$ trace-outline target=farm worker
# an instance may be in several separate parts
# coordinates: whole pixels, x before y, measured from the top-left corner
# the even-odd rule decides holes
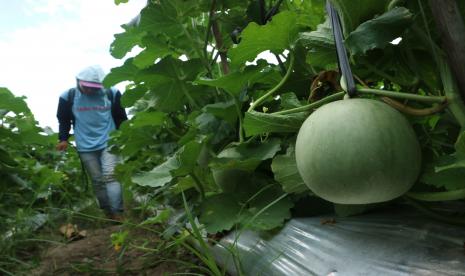
[[[84,167],[91,177],[94,191],[101,208],[110,219],[122,220],[123,206],[122,191],[121,184],[115,179],[114,168],[120,160],[116,155],[110,153],[107,144],[110,132],[119,128],[120,124],[127,119],[126,113],[120,102],[121,94],[116,88],[104,89],[102,82],[105,75],[100,66],[96,65],[85,68],[76,75],[77,86],[61,94],[58,105],[57,116],[59,123],[59,142],[56,150],[63,151],[67,150],[71,126],[73,125],[76,147]]]

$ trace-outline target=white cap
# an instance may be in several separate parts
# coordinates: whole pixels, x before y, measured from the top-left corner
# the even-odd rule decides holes
[[[93,65],[88,67],[87,67],[77,74],[76,77],[79,80],[86,82],[96,83],[100,84],[102,83],[105,76],[105,74],[102,68],[98,65]]]

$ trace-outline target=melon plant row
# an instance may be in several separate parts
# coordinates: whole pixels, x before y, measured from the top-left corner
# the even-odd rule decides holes
[[[0,229],[0,261],[5,269],[18,268],[17,258],[26,258],[33,254],[34,240],[29,240],[33,235],[35,230],[59,215],[63,216],[63,209],[77,209],[76,206],[81,206],[90,193],[86,193],[87,187],[81,181],[80,163],[75,152],[70,152],[62,156],[55,150],[57,135],[50,129],[42,129],[38,125],[23,97],[16,97],[6,88],[0,87]]]
[[[335,210],[345,215],[364,205],[374,209],[379,202],[400,202],[405,197],[428,201],[462,199],[465,190],[463,159],[465,148],[463,131],[465,110],[449,66],[427,1],[405,1],[331,0],[340,15],[347,50],[358,91],[358,97],[344,100],[331,25],[325,11],[325,2],[320,0],[293,1],[175,0],[150,1],[137,18],[123,26],[125,31],[116,35],[110,49],[113,56],[124,60],[124,65],[112,69],[104,82],[107,86],[129,81],[122,102],[134,114],[113,137],[114,150],[124,157],[124,165],[118,167],[118,175],[134,192],[147,195],[161,214],[183,208],[183,194],[193,213],[211,234],[239,227],[265,231],[278,227],[294,215],[310,215]],[[131,57],[126,56],[137,45],[139,53]]]

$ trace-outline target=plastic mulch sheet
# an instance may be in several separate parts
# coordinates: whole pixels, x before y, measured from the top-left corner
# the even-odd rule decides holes
[[[411,275],[465,275],[465,227],[456,226],[438,222],[414,212],[397,211],[371,214],[342,218],[327,216],[292,219],[280,230],[275,233],[259,233],[248,231],[243,232],[237,240],[234,249],[239,260],[235,265],[228,250],[218,245],[214,246],[215,255],[220,265],[224,266],[230,274],[237,275],[238,262],[244,275]],[[227,248],[234,244],[237,232],[233,232],[223,238],[220,243]]]

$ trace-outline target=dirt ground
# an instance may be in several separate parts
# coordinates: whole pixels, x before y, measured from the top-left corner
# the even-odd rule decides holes
[[[194,257],[179,246],[173,247],[167,247],[166,241],[161,240],[156,233],[140,229],[127,229],[122,225],[112,225],[99,229],[87,230],[85,237],[73,241],[69,241],[65,244],[50,247],[42,255],[40,266],[31,271],[31,275],[169,275],[180,273],[195,272],[191,269],[199,263]],[[127,238],[123,245],[112,243],[112,234],[128,232]]]

